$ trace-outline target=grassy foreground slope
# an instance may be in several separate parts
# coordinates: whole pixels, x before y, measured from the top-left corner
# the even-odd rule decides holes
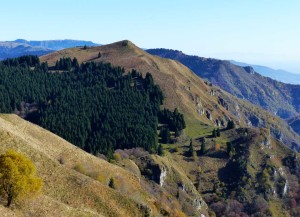
[[[6,209],[0,204],[1,216],[31,216],[33,213],[36,216],[144,216],[144,206],[151,206],[150,198],[142,188],[137,177],[133,174],[117,166],[91,155],[72,145],[55,135],[14,115],[0,115],[0,140],[1,144],[0,149],[1,154],[9,149],[13,149],[27,156],[33,161],[37,168],[38,174],[44,180],[44,185],[41,195],[36,198],[21,205],[15,206],[12,210]],[[102,178],[99,182],[72,169],[80,164],[86,170],[97,171],[97,175]],[[111,178],[118,180],[122,178],[127,180],[117,185],[121,190],[115,190],[108,187],[108,183]],[[124,196],[129,194],[129,191],[131,196]]]
[[[0,155],[11,149],[23,154],[34,162],[37,168],[37,175],[43,179],[44,185],[41,194],[36,198],[14,205],[9,209],[5,208],[0,196],[0,210],[1,216],[84,216],[161,216],[165,215],[177,217],[183,216],[187,213],[194,215],[207,214],[207,207],[200,194],[176,162],[156,155],[150,155],[142,156],[150,160],[155,159],[155,165],[147,164],[146,169],[128,158],[125,164],[118,162],[112,164],[102,159],[87,153],[52,133],[15,115],[9,114],[0,114]],[[189,186],[191,193],[183,195],[179,198],[175,197],[181,184]],[[142,173],[144,169],[154,174],[149,178]],[[153,175],[159,179],[153,180]],[[166,177],[161,176],[165,171]]]

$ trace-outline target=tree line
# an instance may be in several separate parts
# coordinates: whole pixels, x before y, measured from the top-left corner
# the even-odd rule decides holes
[[[47,63],[40,63],[37,57],[27,56],[0,62],[0,113],[26,112],[26,120],[31,121],[49,130],[81,148],[93,154],[101,153],[110,157],[115,149],[141,147],[149,151],[157,152],[158,146],[157,126],[159,121],[160,107],[163,102],[163,95],[158,85],[155,85],[151,74],[147,73],[144,78],[141,73],[133,70],[126,75],[124,69],[120,67],[114,67],[109,63],[98,63],[90,62],[79,65],[77,59],[64,58],[59,60],[50,74]],[[177,110],[173,112],[167,110],[162,113],[172,114],[175,120],[168,118],[162,119],[163,123],[169,124],[169,128],[181,130],[185,126],[183,116]],[[23,104],[35,105],[35,109],[24,108]],[[52,73],[56,70],[64,71],[60,73]]]

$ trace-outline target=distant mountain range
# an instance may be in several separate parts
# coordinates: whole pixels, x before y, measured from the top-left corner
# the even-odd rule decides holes
[[[75,40],[66,39],[64,40],[51,40],[33,41],[29,41],[22,39],[18,39],[13,42],[24,44],[25,44],[29,45],[33,47],[40,47],[52,50],[60,50],[73,47],[82,46],[86,45],[87,46],[96,46],[100,45],[92,42],[93,41]]]
[[[100,45],[90,41],[74,40],[55,40],[33,41],[29,41],[22,39],[18,39],[14,41],[10,41],[0,42],[0,60],[8,58],[12,58],[17,57],[24,55],[35,55],[39,56],[47,54],[55,51],[73,47],[82,46],[86,45],[87,46],[95,46]]]
[[[286,83],[293,84],[300,84],[300,74],[297,74],[293,73],[280,69],[276,70],[265,66],[255,65],[250,64],[246,63],[239,62],[232,60],[230,60],[230,62],[236,65],[241,66],[250,66],[258,73],[264,76],[272,78],[272,79]]]
[[[157,55],[164,58],[169,58],[180,62],[192,70],[200,77],[220,87],[230,93],[240,98],[245,99],[253,103],[262,107],[284,119],[292,118],[299,115],[300,109],[300,85],[296,85],[286,84],[258,74],[251,66],[247,66],[243,67],[233,64],[229,61],[187,55],[178,50],[160,49],[150,49],[146,51],[153,55]],[[300,129],[290,122],[291,126],[300,135]]]

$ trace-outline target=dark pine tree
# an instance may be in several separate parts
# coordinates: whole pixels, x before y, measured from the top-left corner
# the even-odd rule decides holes
[[[200,154],[203,155],[206,153],[206,145],[204,137],[201,143],[201,147]]]
[[[194,156],[195,153],[193,145],[192,139],[190,140],[189,151],[188,152],[190,157]]]
[[[159,156],[163,156],[164,154],[163,148],[161,144],[159,144],[158,147],[157,153]]]
[[[235,125],[234,121],[230,120],[229,119],[227,126],[228,131],[230,129],[235,129]]]
[[[170,132],[169,128],[162,128],[160,132],[161,139],[162,143],[165,143],[166,144],[170,142]]]
[[[215,138],[217,137],[217,134],[215,129],[213,129],[212,133],[212,137]]]

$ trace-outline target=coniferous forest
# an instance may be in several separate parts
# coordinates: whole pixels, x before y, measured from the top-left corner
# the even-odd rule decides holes
[[[37,56],[25,56],[20,58],[10,59],[0,62],[0,113],[24,113],[26,119],[43,127],[62,137],[68,141],[93,154],[102,153],[111,157],[113,150],[136,147],[142,147],[149,151],[156,152],[158,147],[157,129],[159,113],[164,123],[170,123],[171,130],[182,130],[185,126],[183,117],[177,110],[173,113],[166,110],[160,113],[160,106],[163,102],[163,95],[159,87],[154,84],[151,74],[147,73],[144,79],[141,73],[134,70],[127,74],[123,68],[115,67],[108,63],[97,63],[92,62],[79,65],[77,59],[64,58],[59,60],[54,68],[48,68],[47,63],[40,63]],[[174,116],[175,122],[169,119]]]

